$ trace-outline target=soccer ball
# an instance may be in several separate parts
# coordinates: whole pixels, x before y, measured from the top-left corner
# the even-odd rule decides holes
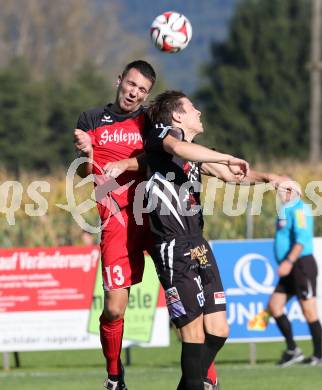
[[[184,15],[174,12],[168,11],[170,12],[165,12],[155,18],[151,26],[150,32],[152,41],[155,46],[160,50],[169,53],[173,53],[178,52],[184,49],[188,44],[191,39],[192,35],[192,29],[191,25],[189,21]]]

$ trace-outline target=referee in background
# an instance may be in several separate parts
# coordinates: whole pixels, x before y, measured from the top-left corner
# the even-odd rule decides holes
[[[283,354],[278,364],[281,367],[286,367],[299,362],[303,362],[313,366],[322,365],[321,352],[321,325],[318,316],[316,295],[317,285],[317,265],[313,255],[313,243],[314,225],[311,207],[301,199],[301,188],[297,191],[283,190],[281,186],[277,192],[282,203],[276,225],[275,244],[275,256],[279,265],[278,269],[279,281],[269,301],[269,312],[273,316],[280,331],[285,338],[287,349]],[[286,303],[293,296],[297,296],[305,318],[308,324],[312,338],[313,348],[313,355],[305,359],[301,350],[294,341],[291,324],[284,311]]]

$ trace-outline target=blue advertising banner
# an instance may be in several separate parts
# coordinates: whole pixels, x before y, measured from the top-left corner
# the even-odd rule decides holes
[[[268,327],[263,331],[247,330],[247,322],[254,317],[257,313],[265,308],[270,295],[273,291],[278,279],[276,272],[277,265],[274,259],[273,248],[273,240],[250,240],[236,241],[230,240],[228,241],[211,241],[210,245],[214,253],[220,272],[226,294],[227,304],[227,316],[230,329],[229,341],[234,342],[271,341],[284,340],[276,326],[274,319],[271,318]],[[301,308],[297,300],[294,298],[288,302],[286,309],[289,318],[292,323],[294,335],[296,339],[310,339],[309,329],[302,313]]]

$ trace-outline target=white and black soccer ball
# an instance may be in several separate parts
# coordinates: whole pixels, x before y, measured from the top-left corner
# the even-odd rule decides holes
[[[169,53],[175,53],[180,51],[186,48],[191,39],[192,35],[192,28],[191,24],[187,18],[183,15],[176,12],[169,11],[162,14],[156,17],[153,22],[150,29],[151,38],[154,45],[160,50]]]

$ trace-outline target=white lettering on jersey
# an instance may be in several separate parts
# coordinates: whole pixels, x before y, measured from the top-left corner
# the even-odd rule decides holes
[[[161,131],[159,135],[158,136],[158,137],[163,139],[167,134],[172,127],[173,126],[164,126],[161,122],[160,124],[156,124],[155,127],[156,129],[160,129]]]
[[[123,128],[119,129],[115,129],[113,132],[109,132],[109,130],[104,130],[100,136],[99,145],[104,145],[109,142],[114,143],[127,143],[128,145],[132,144],[136,145],[135,144],[143,142],[142,137],[140,133],[128,132],[129,133],[125,132]]]
[[[113,121],[111,118],[111,116],[108,116],[104,115],[104,116],[101,120],[101,122],[110,123],[114,122]]]

